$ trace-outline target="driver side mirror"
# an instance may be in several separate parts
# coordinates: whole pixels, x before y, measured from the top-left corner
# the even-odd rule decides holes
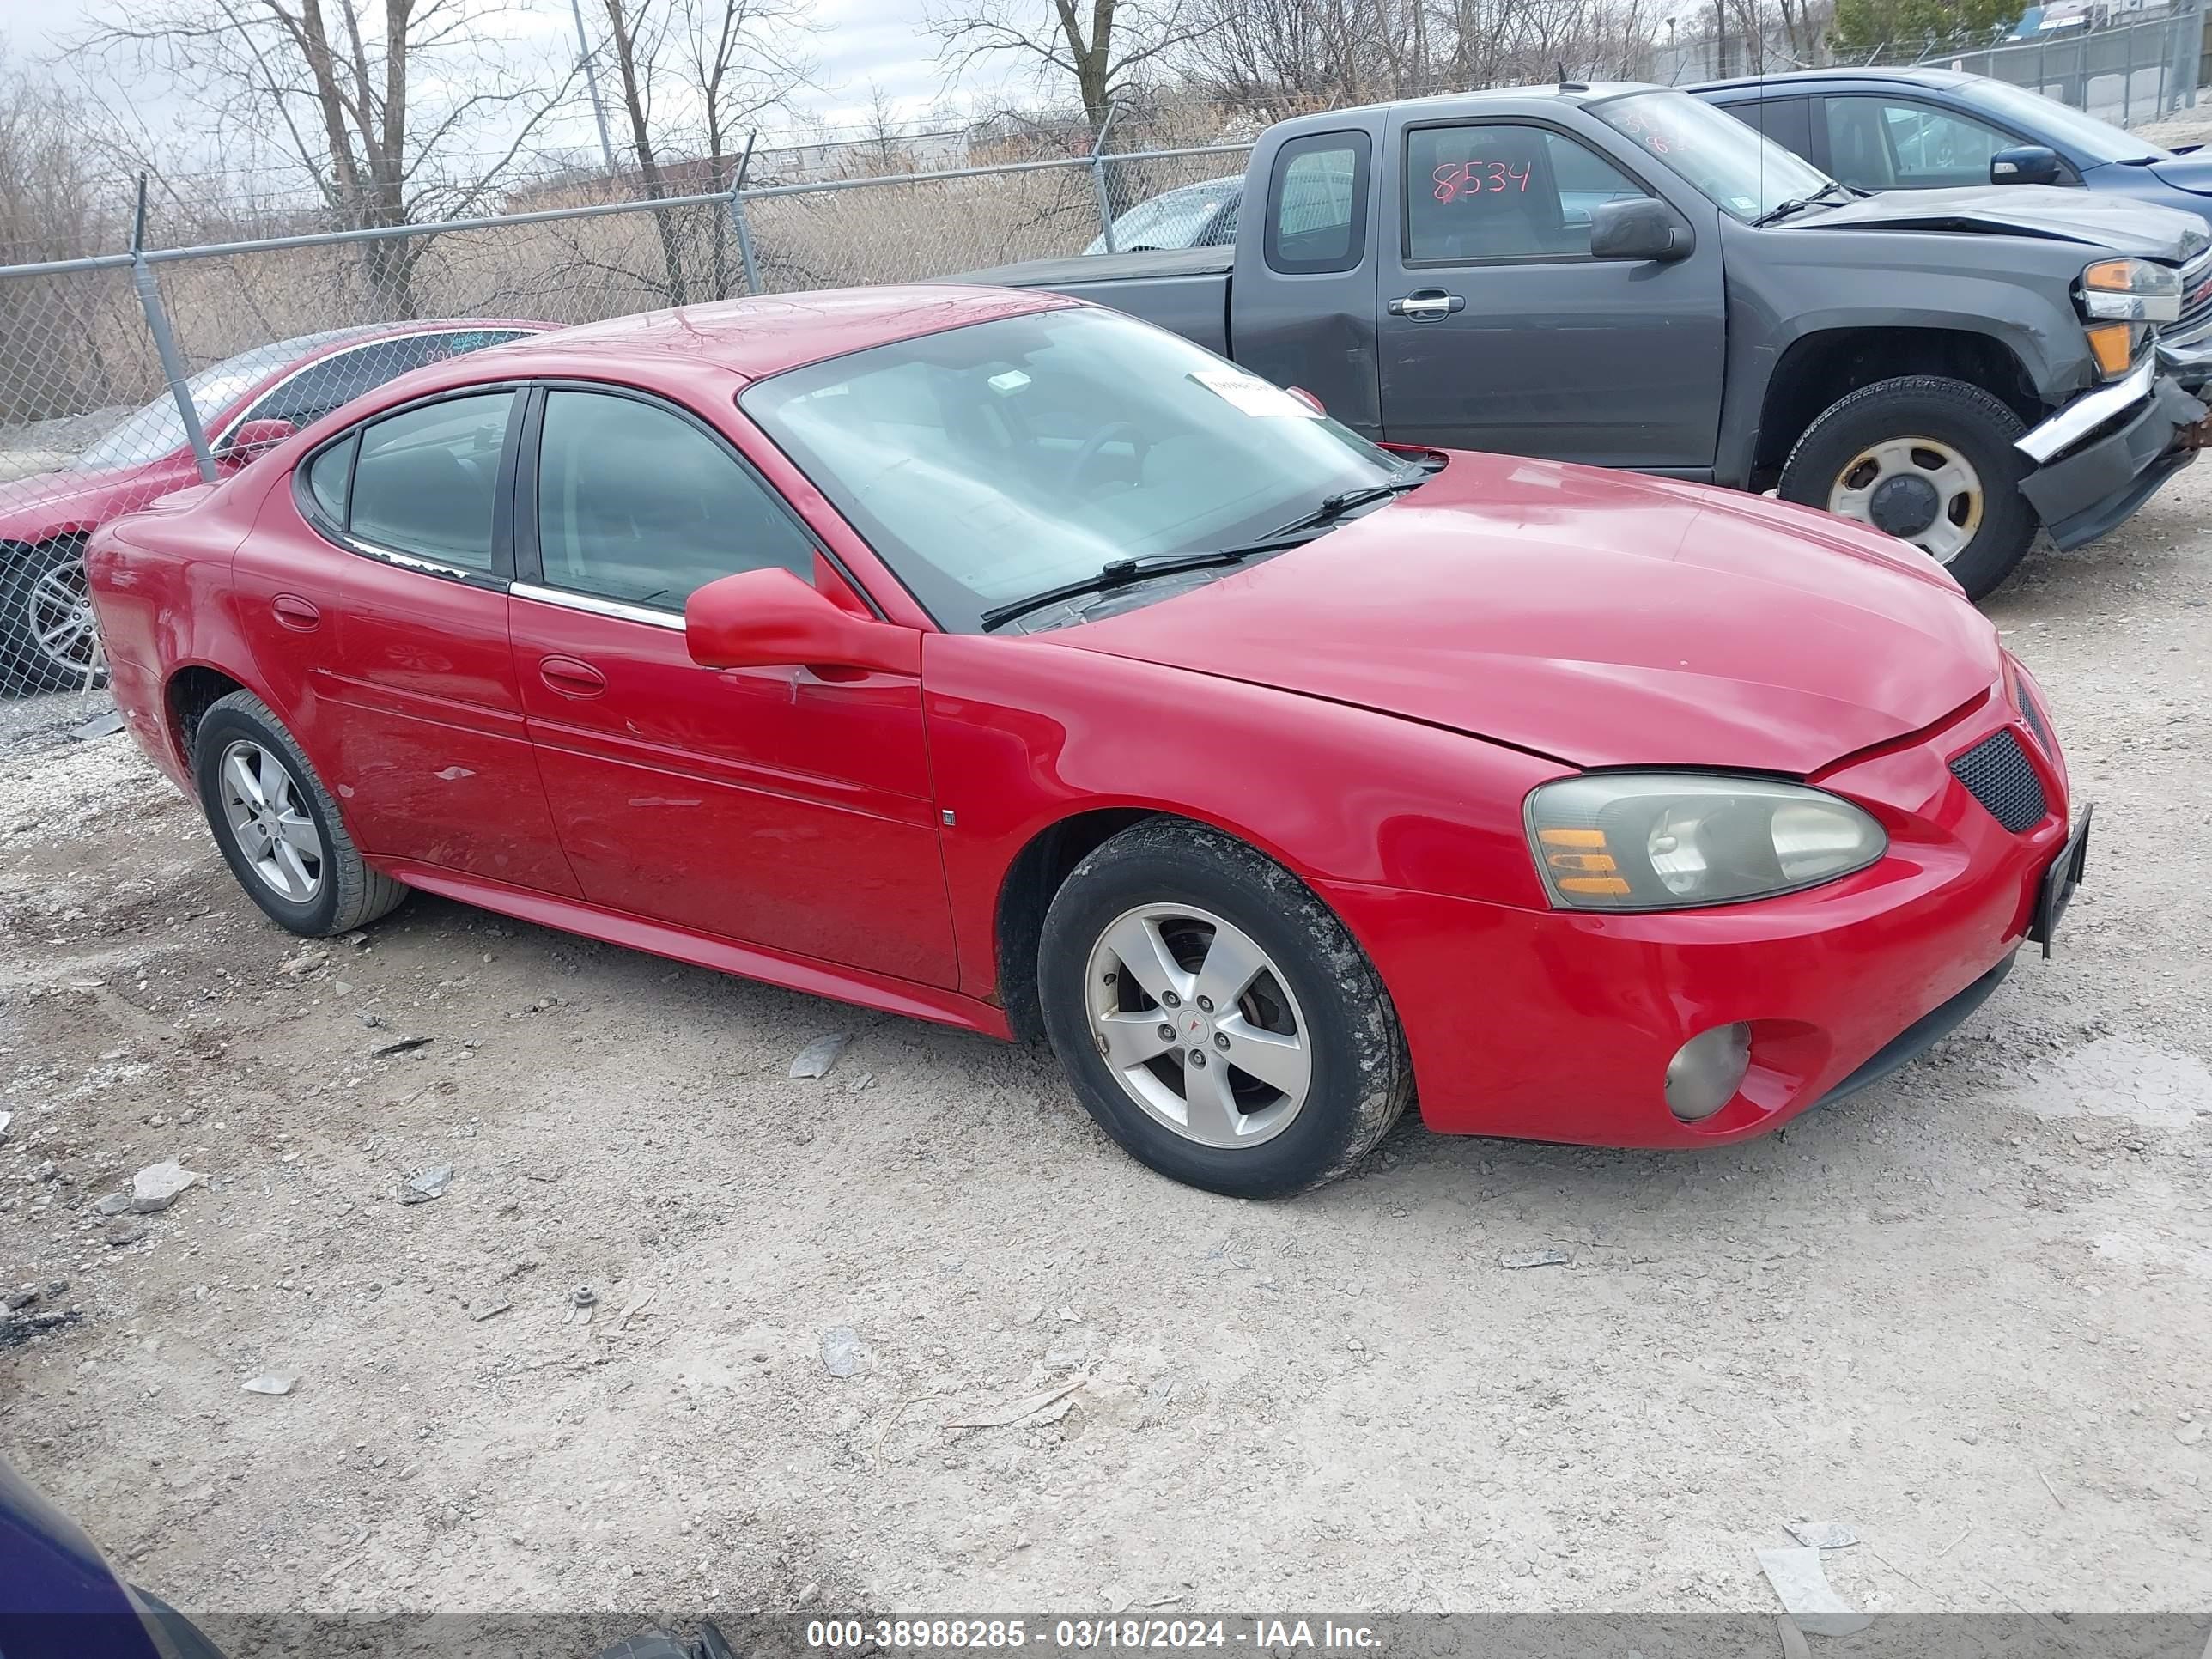
[[[920,675],[921,636],[917,629],[854,615],[787,569],[774,568],[738,573],[707,584],[691,593],[684,610],[686,646],[694,662],[708,668],[796,665]]]
[[[266,418],[246,421],[234,429],[216,458],[218,463],[230,468],[240,467],[296,434],[297,428],[293,422],[281,419]]]
[[[2037,145],[2019,145],[1998,150],[1992,155],[1990,164],[1990,182],[1993,185],[2024,184],[2049,185],[2058,183],[2062,168],[2057,152],[2047,147]]]
[[[1695,236],[1692,226],[1665,202],[1648,197],[1605,202],[1590,210],[1590,254],[1596,258],[1635,261],[1675,261],[1687,257],[1695,248]]]

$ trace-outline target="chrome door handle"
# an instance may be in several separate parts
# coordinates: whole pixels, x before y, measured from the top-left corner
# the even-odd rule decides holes
[[[1419,320],[1431,320],[1463,310],[1466,302],[1462,296],[1439,289],[1429,289],[1389,301],[1385,307],[1389,314]]]

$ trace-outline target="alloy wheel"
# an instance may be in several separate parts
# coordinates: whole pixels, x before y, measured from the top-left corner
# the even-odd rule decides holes
[[[1121,1088],[1148,1115],[1182,1138],[1211,1147],[1233,1149],[1261,1145],[1288,1127],[1307,1100],[1314,1061],[1308,1027],[1284,977],[1253,937],[1216,915],[1183,904],[1152,903],[1127,910],[1103,930],[1089,954],[1085,1010],[1094,1045]]]
[[[1867,524],[1921,548],[1941,563],[1948,564],[1972,542],[1983,520],[1985,495],[1978,471],[1954,446],[1925,436],[1902,436],[1875,444],[1860,452],[1838,474],[1826,506],[1832,513]]]
[[[241,739],[227,746],[219,765],[222,811],[243,857],[258,878],[283,898],[297,904],[313,902],[322,886],[325,860],[320,836],[289,771],[277,756],[255,742]]]
[[[82,558],[74,556],[40,572],[29,583],[26,601],[29,632],[36,649],[50,670],[82,684],[94,684],[104,665],[103,649],[90,599],[86,570]]]

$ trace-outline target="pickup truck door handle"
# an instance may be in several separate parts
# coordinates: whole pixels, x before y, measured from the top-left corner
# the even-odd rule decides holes
[[[1389,314],[1419,320],[1437,319],[1463,309],[1466,302],[1462,296],[1437,289],[1423,289],[1403,297],[1389,300],[1386,308]]]
[[[288,593],[281,593],[272,599],[270,608],[280,625],[295,631],[311,631],[318,628],[321,618],[319,608],[303,598]]]
[[[550,689],[564,696],[580,698],[598,696],[605,692],[607,684],[605,674],[588,664],[568,657],[550,656],[541,659],[539,666],[541,678]]]

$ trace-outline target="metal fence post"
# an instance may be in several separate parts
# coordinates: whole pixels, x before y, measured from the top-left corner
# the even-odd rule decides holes
[[[187,377],[161,302],[157,278],[145,258],[143,244],[146,221],[147,177],[143,173],[138,176],[137,202],[130,247],[134,288],[142,306],[168,389],[177,406],[202,482],[215,483],[218,473],[187,383]]]
[[[1096,138],[1091,157],[1094,192],[1106,250],[1109,253],[1118,252],[1113,226],[1113,218],[1105,170],[1105,149],[1111,125],[1118,106],[1110,103]]]
[[[729,207],[736,235],[741,264],[748,294],[757,296],[763,291],[744,208],[744,185],[757,134],[750,134],[729,196]]]

